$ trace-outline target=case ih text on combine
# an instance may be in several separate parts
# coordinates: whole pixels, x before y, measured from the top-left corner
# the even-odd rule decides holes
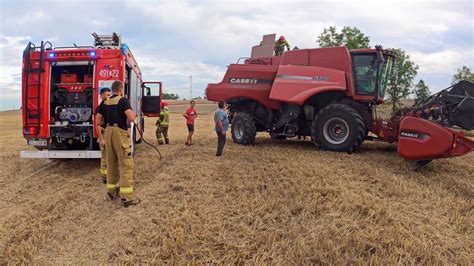
[[[328,150],[350,152],[357,150],[365,140],[380,140],[391,143],[398,142],[398,152],[404,159],[417,161],[421,166],[434,159],[464,155],[474,150],[474,142],[459,132],[446,128],[456,126],[466,130],[474,130],[474,84],[466,81],[462,81],[395,115],[387,121],[376,118],[376,106],[383,103],[385,92],[393,63],[396,55],[378,45],[375,49],[361,49],[349,51],[346,47],[299,49],[288,51],[281,56],[273,56],[274,34],[265,36],[260,45],[253,47],[251,57],[245,60],[244,64],[230,64],[221,83],[208,85],[206,92],[207,99],[215,101],[222,100],[228,102],[232,126],[231,131],[234,143],[246,145],[254,143],[256,132],[267,131],[273,138],[282,139],[298,136],[310,136],[318,147]]]
[[[51,42],[44,42],[38,47],[31,43],[27,45],[23,55],[22,84],[22,104],[23,134],[29,145],[35,146],[39,151],[21,151],[21,157],[46,158],[100,158],[96,129],[94,123],[94,111],[100,103],[99,91],[103,88],[109,87],[114,80],[122,80],[125,85],[125,95],[130,101],[133,110],[142,110],[137,113],[140,126],[143,132],[144,126],[143,116],[158,116],[160,112],[162,82],[143,82],[141,71],[130,50],[117,34],[107,35],[98,35],[94,33],[94,46],[52,47]],[[136,129],[131,127],[132,147],[141,140],[136,137]]]

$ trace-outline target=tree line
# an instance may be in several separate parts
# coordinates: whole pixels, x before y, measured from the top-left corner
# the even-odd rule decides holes
[[[429,86],[421,79],[415,85],[414,80],[418,72],[418,66],[403,49],[397,48],[390,48],[397,56],[394,64],[392,68],[392,74],[388,82],[385,96],[388,103],[391,104],[392,110],[394,112],[402,108],[401,100],[406,98],[412,93],[415,97],[415,101],[420,101],[426,99],[430,94]],[[346,46],[349,50],[356,49],[370,48],[370,37],[366,35],[356,27],[344,26],[340,32],[336,27],[332,26],[323,30],[323,31],[317,38],[317,42],[320,47],[342,46]],[[452,81],[452,85],[462,80],[466,80],[474,82],[474,74],[468,66],[461,66],[453,76]]]
[[[162,98],[162,99],[171,100],[177,100],[179,99],[179,95],[178,94],[168,93],[163,93]]]

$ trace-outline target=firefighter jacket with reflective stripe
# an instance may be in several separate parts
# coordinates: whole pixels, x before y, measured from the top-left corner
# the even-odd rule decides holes
[[[285,45],[289,51],[290,50],[290,46],[288,42],[288,40],[287,42],[286,40],[282,42],[278,41],[275,42],[275,50],[284,50]]]
[[[169,125],[169,110],[167,108],[163,108],[163,109],[160,113],[160,121],[159,123],[160,127],[168,127]]]

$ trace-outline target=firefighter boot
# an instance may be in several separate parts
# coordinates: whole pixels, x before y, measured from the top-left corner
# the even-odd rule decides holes
[[[109,199],[109,200],[113,201],[119,198],[120,198],[119,193],[119,187],[115,187],[112,191],[112,189],[108,190],[107,195]]]
[[[130,206],[139,204],[141,201],[141,200],[137,198],[133,199],[127,199],[123,198],[122,197],[121,202],[123,206],[123,207],[128,208]]]

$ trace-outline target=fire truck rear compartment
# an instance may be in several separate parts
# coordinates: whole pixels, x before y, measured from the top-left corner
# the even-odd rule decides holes
[[[93,138],[93,100],[94,96],[93,85],[93,74],[94,66],[86,62],[82,64],[75,62],[70,65],[67,63],[60,65],[55,65],[51,67],[50,102],[50,140],[49,142],[51,150],[93,150],[97,144]]]

